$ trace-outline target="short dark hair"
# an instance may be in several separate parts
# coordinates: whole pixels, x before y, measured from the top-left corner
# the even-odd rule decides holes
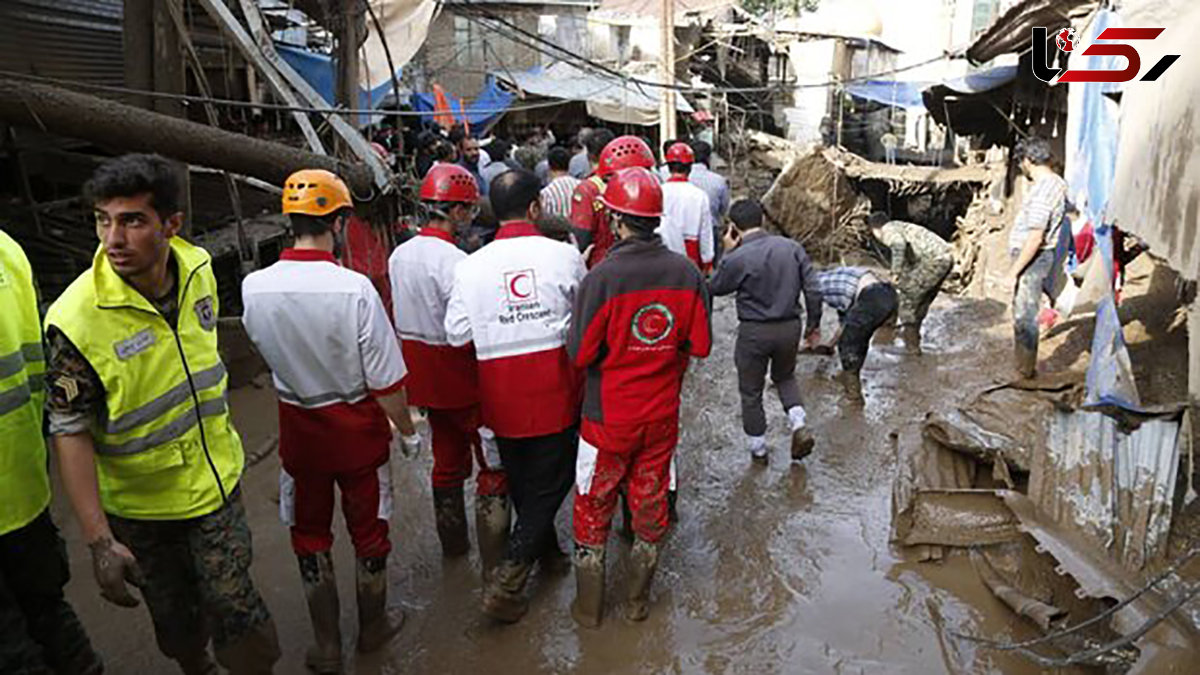
[[[685,175],[689,173],[692,166],[690,163],[678,162],[668,162],[668,168],[671,174],[683,174]]]
[[[659,217],[638,216],[624,213],[617,212],[616,214],[622,223],[637,235],[644,238],[653,235],[659,226],[661,221]]]
[[[433,155],[436,160],[441,161],[451,161],[455,159],[457,155],[457,146],[445,140],[439,140],[433,147]]]
[[[324,216],[295,213],[289,214],[289,221],[292,234],[296,237],[313,237],[322,235],[331,231],[338,218],[347,213],[350,209],[340,209]]]
[[[696,163],[708,165],[711,159],[712,151],[712,147],[708,142],[701,140],[692,140],[689,144],[693,151]]]
[[[678,142],[678,139],[667,139],[662,144],[662,151],[664,158],[671,146]]]
[[[1032,163],[1036,165],[1049,165],[1053,155],[1050,144],[1046,139],[1035,136],[1031,136],[1018,142],[1015,149],[1017,161],[1027,159]]]
[[[886,224],[890,221],[890,217],[885,212],[879,211],[875,211],[868,216],[867,223],[870,228],[877,228]]]
[[[589,156],[594,157],[598,157],[605,147],[615,138],[615,134],[610,130],[605,128],[601,128],[594,131],[592,135],[586,140],[586,145]]]
[[[501,222],[525,218],[530,205],[540,198],[541,182],[534,173],[523,169],[506,171],[494,178],[490,185],[489,196],[496,218]]]
[[[555,146],[550,149],[547,158],[548,164],[550,169],[556,171],[568,171],[570,162],[572,156],[570,152],[567,148],[560,146]]]
[[[448,140],[458,146],[468,137],[465,127],[462,123],[455,123],[448,132]]]
[[[84,186],[83,192],[86,203],[93,205],[116,198],[126,198],[146,194],[151,194],[150,204],[164,221],[180,211],[182,202],[182,178],[180,172],[166,159],[156,154],[126,154],[106,161],[98,167]]]
[[[764,211],[762,205],[757,199],[749,198],[743,198],[733,203],[730,207],[728,217],[739,231],[744,231],[757,228],[762,226]]]
[[[508,141],[500,138],[495,138],[485,149],[492,161],[502,162],[508,159],[512,146]]]
[[[535,224],[537,228],[542,235],[554,240],[570,243],[573,227],[568,219],[560,215],[544,214],[537,220]]]

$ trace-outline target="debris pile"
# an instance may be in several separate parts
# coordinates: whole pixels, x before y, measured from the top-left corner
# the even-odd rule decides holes
[[[766,211],[775,228],[803,244],[811,256],[820,261],[833,261],[845,254],[861,247],[866,235],[865,215],[870,211],[870,201],[857,191],[853,183],[832,159],[829,151],[818,149],[804,156],[792,160],[780,174],[771,188],[762,199]]]

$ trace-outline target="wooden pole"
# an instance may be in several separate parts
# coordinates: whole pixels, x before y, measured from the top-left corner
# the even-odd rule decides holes
[[[124,63],[124,81],[126,87],[143,91],[154,91],[154,45],[153,0],[124,0],[123,11],[122,39]],[[148,109],[153,109],[153,99],[146,96],[131,96],[127,99],[134,105]]]
[[[667,85],[674,85],[676,81],[675,74],[674,11],[674,0],[661,0],[661,20],[660,27],[661,33],[662,71],[662,82]],[[660,145],[668,140],[677,138],[675,90],[665,87],[661,91],[660,132]]]
[[[360,64],[359,49],[365,35],[364,13],[359,0],[343,0],[336,34],[337,38],[337,64],[336,101],[338,106],[349,109],[363,108],[359,103]],[[343,139],[339,146],[339,155],[346,157],[350,156],[352,151]],[[358,120],[353,118],[349,123],[357,128]]]

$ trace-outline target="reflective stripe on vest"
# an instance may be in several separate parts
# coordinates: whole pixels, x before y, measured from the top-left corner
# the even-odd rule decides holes
[[[117,276],[100,250],[90,271],[81,276],[52,307],[46,321],[63,331],[97,373],[103,385],[106,411],[93,425],[101,501],[106,511],[120,516],[142,519],[184,519],[212,513],[237,484],[243,467],[243,447],[230,419],[226,388],[229,379],[217,351],[217,288],[208,253],[175,237],[170,244],[179,274],[179,310],[174,329],[140,294]]]
[[[0,503],[0,535],[22,528],[37,517],[49,505],[50,493],[46,449],[42,431],[43,406],[45,401],[44,362],[40,322],[31,268],[22,250],[8,235],[0,230]]]

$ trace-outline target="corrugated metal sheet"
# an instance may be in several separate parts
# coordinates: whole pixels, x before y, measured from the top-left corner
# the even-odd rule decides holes
[[[123,0],[3,0],[0,4],[0,69],[42,76],[118,86],[124,84],[122,36]]]
[[[1042,514],[1064,526],[1076,528],[1128,569],[1137,570],[1163,553],[1170,527],[1179,455],[1180,423],[1178,419],[1150,419],[1130,434],[1121,430],[1116,420],[1100,413],[1055,411],[1049,424],[1045,453],[1035,453],[1029,484],[1029,496]]]

